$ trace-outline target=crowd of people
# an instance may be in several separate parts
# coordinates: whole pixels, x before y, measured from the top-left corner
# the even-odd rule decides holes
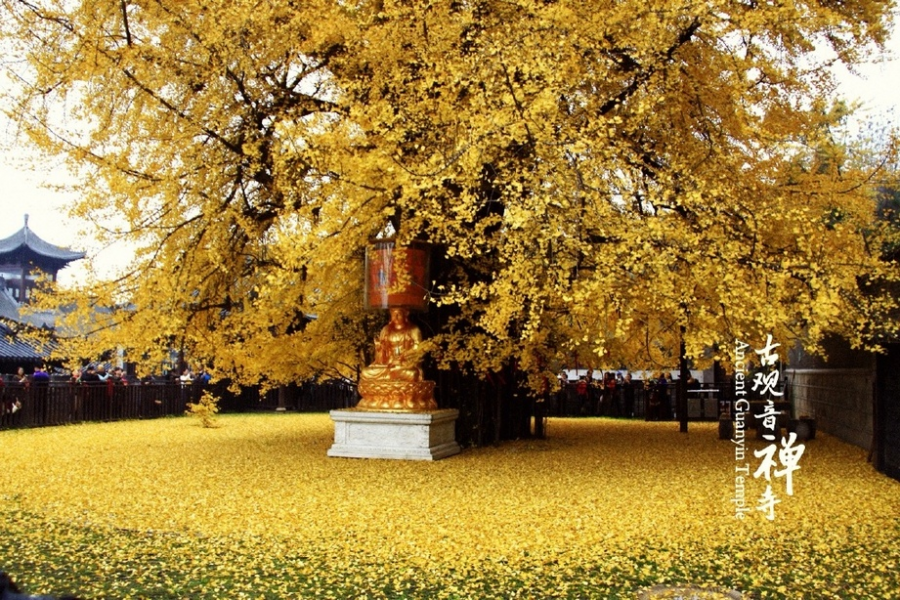
[[[188,383],[207,383],[211,380],[208,371],[204,368],[200,368],[196,372],[187,367],[172,370],[163,378],[154,378],[149,376],[139,379],[119,366],[111,367],[103,363],[92,363],[71,372],[58,370],[53,374],[53,381],[62,381],[75,384],[90,384],[101,383],[126,385],[158,381]],[[10,376],[0,377],[0,386],[11,383],[29,387],[32,383],[39,384],[51,382],[51,376],[49,371],[46,367],[39,365],[34,367],[32,373],[27,373],[24,367],[19,367],[16,374]]]
[[[641,380],[635,380],[630,372],[609,372],[596,374],[589,369],[586,374],[571,379],[565,370],[559,376],[560,384],[557,399],[558,414],[567,415],[604,416],[634,418],[641,412],[647,420],[671,420],[674,415],[673,386],[674,378],[672,374],[663,372]],[[696,379],[692,377],[686,381],[690,390],[699,385]],[[642,401],[643,410],[639,412],[638,405]]]
[[[97,365],[91,364],[82,369],[77,370],[72,373],[71,380],[74,383],[82,383],[86,384],[99,383],[107,383],[127,385],[132,382],[126,374],[125,370],[118,366],[114,367],[109,371],[103,363]]]
[[[111,382],[117,384],[125,384],[136,382],[127,375],[124,369],[118,366],[111,368],[102,363],[95,364],[91,363],[80,369],[70,372],[56,369],[51,376],[51,371],[43,365],[34,366],[32,372],[28,373],[24,367],[19,367],[14,375],[0,378],[0,385],[7,384],[16,384],[27,387],[33,384],[39,385],[44,384],[49,384],[51,380],[56,381],[63,381],[71,383],[100,383]]]
[[[164,377],[147,377],[139,379],[122,367],[98,363],[90,363],[79,369],[68,371],[57,368],[52,371],[40,364],[32,368],[19,367],[14,375],[0,375],[0,427],[14,426],[25,420],[41,419],[48,416],[34,411],[46,411],[49,398],[59,399],[69,392],[76,408],[91,399],[95,400],[96,410],[102,412],[102,405],[108,405],[110,415],[117,414],[118,406],[127,399],[141,398],[131,393],[147,384],[176,384],[192,397],[200,393],[210,381],[210,376],[204,367],[195,372],[186,367],[174,370]],[[64,386],[71,388],[70,392],[60,389]]]
[[[560,388],[558,401],[560,413],[590,416],[618,416],[629,417],[634,415],[635,388],[630,372],[624,376],[617,372],[601,373],[599,378],[594,376],[592,371],[571,381],[565,371],[560,374]]]

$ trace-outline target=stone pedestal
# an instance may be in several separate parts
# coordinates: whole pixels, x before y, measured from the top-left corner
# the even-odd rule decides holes
[[[376,458],[411,460],[436,460],[459,453],[461,449],[455,440],[455,422],[460,412],[455,409],[443,409],[424,412],[400,412],[343,409],[330,411],[330,415],[335,425],[335,442],[326,454],[331,457]]]

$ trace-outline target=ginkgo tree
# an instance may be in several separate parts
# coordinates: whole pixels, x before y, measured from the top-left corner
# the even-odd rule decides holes
[[[387,1],[1,0],[8,69],[20,83],[5,105],[24,133],[46,152],[65,155],[79,176],[80,200],[72,213],[96,224],[95,236],[127,240],[138,250],[130,268],[114,280],[93,280],[57,294],[73,307],[68,330],[80,332],[61,347],[69,356],[89,356],[116,345],[151,369],[176,346],[241,382],[285,383],[335,368],[349,375],[363,361],[380,316],[362,311],[363,249],[376,236],[432,243],[433,265],[425,349],[434,366],[486,374],[514,365],[537,390],[559,365],[658,367],[677,363],[681,345],[698,364],[739,339],[775,338],[814,349],[824,334],[838,334],[865,348],[896,332],[890,288],[898,269],[881,251],[892,231],[874,218],[874,164],[834,138],[844,112],[834,109],[833,62],[853,64],[884,43],[889,31],[892,4],[875,0],[764,2],[725,0],[475,0]],[[97,305],[126,307],[101,320],[89,316]]]

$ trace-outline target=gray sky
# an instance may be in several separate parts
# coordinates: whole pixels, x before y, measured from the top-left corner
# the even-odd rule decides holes
[[[69,217],[66,212],[74,199],[73,194],[52,188],[69,182],[66,171],[59,164],[40,159],[17,139],[11,126],[0,119],[0,239],[7,237],[22,227],[25,213],[29,215],[29,226],[38,236],[54,244],[87,252],[97,256],[97,266],[105,267],[107,275],[124,265],[129,253],[118,249],[101,249],[89,238],[79,235],[85,228],[84,224]],[[889,46],[889,57],[872,57],[872,63],[861,67],[859,77],[843,72],[839,75],[842,82],[841,93],[848,99],[861,101],[864,105],[859,117],[897,124],[900,102],[900,57],[900,35],[895,35]],[[81,270],[74,265],[60,272],[60,281],[64,283],[82,276]]]

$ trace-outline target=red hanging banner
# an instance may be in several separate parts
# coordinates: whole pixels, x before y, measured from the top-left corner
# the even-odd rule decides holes
[[[430,253],[428,243],[414,242],[399,249],[393,240],[376,240],[367,247],[366,256],[365,306],[369,309],[384,309],[400,307],[417,310],[424,310],[427,305],[427,289]]]

